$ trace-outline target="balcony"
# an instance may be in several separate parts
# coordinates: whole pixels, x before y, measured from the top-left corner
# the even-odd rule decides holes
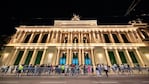
[[[14,43],[12,44],[8,44],[5,46],[12,46],[23,47],[21,46],[28,47],[48,47],[52,46],[61,47],[137,47],[148,46],[144,43]]]

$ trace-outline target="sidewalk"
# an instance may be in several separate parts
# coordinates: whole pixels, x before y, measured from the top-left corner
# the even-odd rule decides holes
[[[53,74],[55,73],[48,75],[47,73],[43,73],[40,75],[33,75],[29,74],[31,75],[26,75],[26,73],[23,73],[22,76],[25,77],[41,77],[39,76],[46,77],[97,77],[97,75],[95,74],[89,74],[91,75],[85,74],[86,75],[82,74],[72,76],[68,75],[70,76],[66,76],[61,74]],[[117,74],[119,73],[115,73],[111,71],[111,72],[108,73],[110,77],[120,77],[133,76],[137,76],[135,75],[139,76],[137,75],[144,76],[149,76],[149,72],[147,71],[139,72],[137,71],[133,71],[133,73],[129,73],[123,72],[125,73],[121,73]],[[17,76],[16,73],[0,73],[0,77],[5,76]],[[105,77],[105,73],[103,72],[101,76],[101,77]]]

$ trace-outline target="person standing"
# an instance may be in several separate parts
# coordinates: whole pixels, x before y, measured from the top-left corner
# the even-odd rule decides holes
[[[107,77],[108,77],[108,65],[104,65],[104,71]]]
[[[22,75],[21,74],[23,70],[23,65],[19,65],[18,70],[18,77]]]

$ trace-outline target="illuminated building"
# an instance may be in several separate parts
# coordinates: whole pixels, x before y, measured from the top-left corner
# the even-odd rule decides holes
[[[146,29],[148,24],[147,23],[137,22],[131,22],[126,25],[99,25],[97,24],[97,20],[80,20],[79,16],[75,16],[70,20],[55,20],[53,26],[27,26],[21,25],[18,27],[16,27],[16,32],[12,37],[9,43],[7,44],[2,56],[2,63],[6,65],[11,65],[26,64],[24,65],[33,64],[33,65],[40,64],[53,64],[51,65],[66,64],[92,65],[94,66],[98,64],[107,64],[111,66],[111,65],[116,64],[128,64],[132,67],[133,67],[137,64],[141,65],[139,66],[144,66],[145,64],[149,66],[149,47],[148,43],[143,39],[149,38],[149,33]]]

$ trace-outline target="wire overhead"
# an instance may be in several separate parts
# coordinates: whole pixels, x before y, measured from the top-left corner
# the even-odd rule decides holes
[[[133,0],[131,4],[126,12],[124,16],[125,16],[129,15],[132,10],[138,5],[141,0]]]

